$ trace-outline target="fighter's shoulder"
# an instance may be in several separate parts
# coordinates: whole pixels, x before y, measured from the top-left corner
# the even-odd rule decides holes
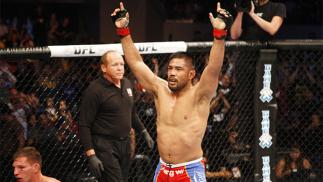
[[[41,181],[46,182],[62,182],[54,178],[46,176],[43,176],[43,180]]]
[[[205,88],[203,84],[200,83],[202,82],[198,82],[192,87],[191,91],[194,96],[194,97],[198,103],[199,102],[204,103],[205,101],[210,102],[214,94],[214,92],[210,93],[204,91]],[[216,90],[215,88],[214,90]]]

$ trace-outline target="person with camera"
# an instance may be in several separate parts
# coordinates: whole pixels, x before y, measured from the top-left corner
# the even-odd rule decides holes
[[[275,34],[276,34],[282,25],[283,22],[286,17],[286,8],[284,4],[271,2],[270,0],[236,0],[235,5],[236,11],[237,9],[237,14],[232,26],[230,30],[231,38],[233,41],[238,39],[243,40],[254,40],[265,41],[273,39]]]
[[[307,180],[312,176],[314,175],[312,172],[312,166],[309,160],[303,156],[299,146],[297,145],[293,145],[287,156],[279,160],[276,166],[275,171],[276,176],[278,179],[278,181],[291,182],[296,182],[301,181],[303,182]]]

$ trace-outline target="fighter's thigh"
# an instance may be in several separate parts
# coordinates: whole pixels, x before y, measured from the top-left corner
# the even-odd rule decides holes
[[[158,178],[161,178],[161,174],[162,176],[161,172],[160,168],[161,170],[161,163],[158,163],[158,164],[155,171],[154,176],[153,182],[158,182]]]
[[[206,182],[206,178],[204,166],[201,165],[201,166],[190,169],[187,169],[187,173],[191,180],[191,182]]]

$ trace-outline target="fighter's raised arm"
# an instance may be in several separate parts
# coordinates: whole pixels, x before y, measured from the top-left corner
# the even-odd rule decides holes
[[[135,76],[145,89],[152,92],[152,93],[156,93],[158,84],[158,83],[163,82],[163,80],[156,76],[150,69],[143,61],[142,58],[134,44],[130,34],[130,30],[128,26],[129,22],[129,14],[125,8],[122,2],[120,2],[120,7],[115,9],[113,13],[111,15],[112,20],[115,24],[117,33],[120,37],[122,46],[126,61]],[[166,82],[165,80],[165,84],[167,84]]]
[[[232,23],[233,19],[229,12],[225,10],[220,7],[220,2],[217,5],[217,15],[214,19],[213,13],[209,13],[210,21],[213,27],[213,34],[214,38],[213,45],[210,52],[209,61],[202,74],[199,82],[197,85],[197,91],[198,97],[203,98],[211,99],[218,85],[218,80],[222,65],[224,56],[225,44],[224,40],[227,34],[227,31],[230,27]]]

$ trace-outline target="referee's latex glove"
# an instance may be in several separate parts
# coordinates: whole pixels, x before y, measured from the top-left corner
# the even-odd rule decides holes
[[[88,157],[88,161],[89,167],[91,171],[96,178],[100,178],[101,176],[101,172],[105,170],[104,169],[102,161],[95,155],[92,155]]]
[[[142,132],[143,135],[147,143],[149,150],[152,150],[154,146],[154,142],[155,143],[146,129],[145,128]]]

